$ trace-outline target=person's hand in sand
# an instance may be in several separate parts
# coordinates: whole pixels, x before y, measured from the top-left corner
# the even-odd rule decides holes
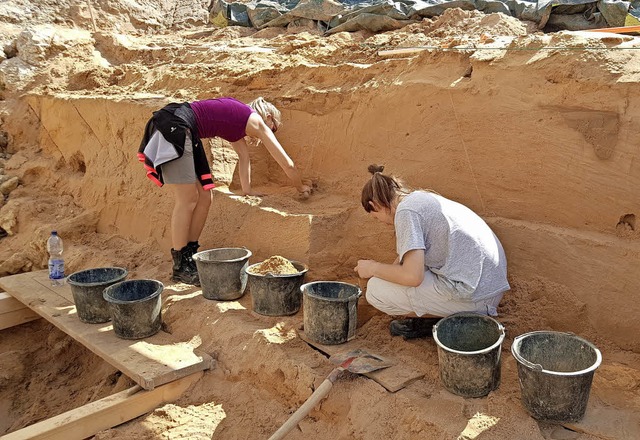
[[[298,195],[301,200],[307,200],[311,195],[316,187],[316,185],[312,180],[308,179],[303,179],[302,182],[303,186],[299,188],[297,188],[298,192]]]
[[[310,186],[304,185],[300,188],[298,188],[298,194],[299,198],[303,200],[307,200],[310,196],[313,190]]]

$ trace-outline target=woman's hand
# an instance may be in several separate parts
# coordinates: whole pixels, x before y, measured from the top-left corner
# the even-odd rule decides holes
[[[298,187],[297,188],[299,197],[304,200],[308,199],[313,191],[311,186],[306,185],[302,185]]]
[[[355,269],[361,278],[370,278],[374,276],[387,281],[405,286],[413,287],[417,287],[423,282],[425,274],[424,257],[424,249],[415,249],[405,253],[402,261],[398,264],[386,264],[371,260],[359,260]]]
[[[379,263],[373,260],[358,260],[357,266],[353,270],[358,273],[359,277],[366,279],[368,279],[374,276],[374,272],[375,268]]]

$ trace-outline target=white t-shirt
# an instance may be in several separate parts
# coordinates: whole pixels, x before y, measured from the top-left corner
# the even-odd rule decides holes
[[[502,293],[510,288],[507,280],[506,259],[501,243],[486,223],[476,214],[464,205],[427,191],[414,191],[402,199],[398,205],[394,219],[397,252],[401,262],[406,253],[411,250],[423,249],[425,254],[425,267],[436,275],[436,289],[442,294],[458,299],[475,301]]]

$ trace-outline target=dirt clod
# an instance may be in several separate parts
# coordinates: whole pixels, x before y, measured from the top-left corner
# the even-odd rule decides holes
[[[258,265],[254,267],[250,270],[250,273],[258,274],[263,275],[270,273],[276,275],[288,275],[295,274],[299,273],[299,272],[288,259],[280,256],[272,256]]]

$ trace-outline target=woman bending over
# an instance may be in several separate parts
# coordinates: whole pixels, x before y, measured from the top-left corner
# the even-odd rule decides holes
[[[389,315],[405,317],[391,322],[390,330],[392,335],[401,335],[407,338],[430,336],[432,327],[439,318],[458,312],[474,312],[496,317],[498,305],[505,291],[509,290],[505,252],[499,240],[487,224],[472,210],[461,204],[429,191],[421,190],[411,191],[393,176],[382,174],[383,166],[372,165],[368,167],[372,177],[363,187],[361,200],[364,210],[380,222],[395,225],[397,258],[393,265],[370,260],[359,260],[355,269],[360,277],[368,279],[366,297],[371,305]]]

